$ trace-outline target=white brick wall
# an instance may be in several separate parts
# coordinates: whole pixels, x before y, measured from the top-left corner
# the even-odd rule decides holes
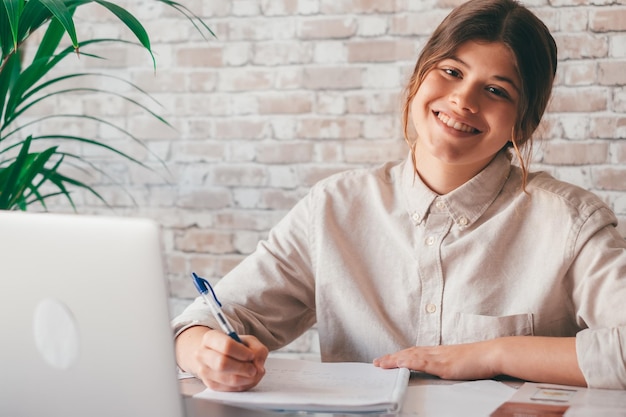
[[[83,151],[106,162],[105,170],[113,179],[97,174],[88,179],[115,207],[114,214],[152,217],[164,225],[164,244],[173,300],[178,307],[195,295],[188,275],[191,270],[216,280],[239,262],[314,182],[337,171],[403,157],[406,151],[400,134],[399,95],[428,34],[459,0],[181,0],[204,17],[219,38],[204,41],[183,18],[149,0],[120,0],[144,22],[153,41],[158,70],[154,75],[149,56],[138,48],[111,46],[99,52],[111,59],[101,62],[84,57],[67,61],[70,69],[85,67],[131,80],[153,95],[163,106],[149,105],[170,122],[174,129],[167,128],[116,98],[85,94],[77,98],[63,98],[41,112],[82,111],[105,115],[144,141],[152,153],[164,160],[167,170],[150,154],[110,127],[67,125],[66,130],[84,129],[126,150],[155,169],[154,174],[99,152]],[[560,59],[556,88],[536,148],[536,167],[599,193],[614,209],[622,220],[626,217],[626,4],[623,0],[531,0],[526,3],[548,24],[558,42]],[[127,36],[126,31],[111,23],[106,13],[95,7],[79,14],[79,32],[84,36]],[[92,196],[77,196],[80,212],[112,214]],[[106,79],[99,84],[128,92],[126,85]],[[305,351],[313,349],[314,335],[310,336],[295,349]],[[61,202],[53,210],[68,210]],[[123,183],[126,193],[112,181]]]

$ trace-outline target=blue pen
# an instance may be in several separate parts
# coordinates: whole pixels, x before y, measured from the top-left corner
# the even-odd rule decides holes
[[[213,289],[208,281],[200,277],[193,271],[192,275],[195,286],[202,296],[205,302],[209,307],[212,313],[218,322],[221,328],[226,334],[239,343],[243,343],[232,326],[222,312],[221,305]],[[210,290],[212,297],[208,296]]]

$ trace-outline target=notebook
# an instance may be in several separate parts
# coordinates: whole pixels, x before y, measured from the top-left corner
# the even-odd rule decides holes
[[[279,411],[295,411],[337,413],[395,413],[401,408],[411,372],[407,368],[385,369],[379,368],[370,363],[352,362],[319,362],[269,357],[265,363],[266,374],[257,386],[246,392],[218,392],[207,389],[195,395],[195,397],[228,403]]]
[[[160,230],[156,223],[145,219],[0,211],[0,278],[2,282],[0,293],[2,343],[0,350],[0,415],[15,417],[27,416],[100,417],[122,416],[181,417],[188,415],[219,417],[256,416],[265,414],[209,402],[193,403],[181,398],[177,377],[160,243]]]

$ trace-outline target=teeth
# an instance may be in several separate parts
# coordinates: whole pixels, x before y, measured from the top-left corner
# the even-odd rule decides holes
[[[453,129],[468,133],[473,133],[478,131],[476,129],[468,125],[462,123],[451,118],[443,113],[439,112],[437,116],[441,121],[449,127],[453,128]]]

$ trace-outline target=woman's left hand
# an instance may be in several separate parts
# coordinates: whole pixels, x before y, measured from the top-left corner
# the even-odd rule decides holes
[[[417,346],[405,349],[392,354],[385,355],[372,361],[374,365],[383,368],[408,368],[415,371],[419,371],[438,376],[443,379],[459,380],[487,379],[498,375],[495,352],[489,341],[465,344],[433,346]]]

